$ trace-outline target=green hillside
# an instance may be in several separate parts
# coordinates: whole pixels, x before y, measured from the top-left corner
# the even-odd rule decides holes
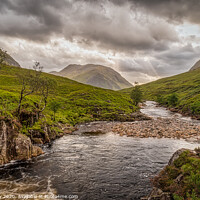
[[[58,83],[54,91],[50,95],[48,99],[48,103],[54,100],[60,103],[61,107],[56,115],[57,122],[69,123],[73,125],[77,123],[82,122],[98,120],[120,120],[120,117],[124,117],[132,112],[132,108],[131,101],[128,95],[120,93],[115,91],[102,89],[78,83],[69,79],[49,74],[43,73],[42,76],[51,78]],[[29,70],[20,68],[7,66],[0,66],[0,110],[1,115],[6,115],[14,118],[15,117],[13,113],[17,108],[17,105],[19,98],[21,86],[15,74],[24,74]],[[27,98],[23,103],[23,108],[33,112],[36,108],[35,107],[39,100],[39,96],[36,94],[25,97]],[[49,104],[47,104],[47,108],[43,111],[46,118],[50,120],[53,114],[49,107]]]
[[[163,104],[167,106],[176,107],[179,111],[184,113],[187,114],[194,115],[198,117],[200,114],[200,69],[196,69],[196,70],[184,73],[174,76],[166,78],[161,79],[153,82],[142,85],[141,86],[144,96],[143,98],[147,100],[153,100],[158,101],[162,104]],[[170,105],[169,100],[169,99],[172,94],[176,94],[178,98],[178,103],[174,106]],[[123,93],[129,94],[131,90],[132,89],[126,89],[121,91],[125,92]]]

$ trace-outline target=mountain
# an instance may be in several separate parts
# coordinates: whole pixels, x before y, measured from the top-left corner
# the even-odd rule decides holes
[[[7,53],[6,52],[6,57],[4,63],[5,61],[5,64],[13,66],[20,67],[19,63],[18,62],[13,59],[15,58],[13,58]],[[3,52],[0,48],[0,57]]]
[[[191,71],[195,70],[200,68],[200,59],[199,62],[198,60],[190,70]]]
[[[191,115],[200,119],[200,68],[197,69],[177,75],[170,77],[160,79],[156,81],[141,85],[140,87],[143,92],[143,95],[144,99],[149,100],[153,100],[157,101],[162,104],[169,107],[176,107],[176,109],[184,114],[186,114]],[[178,103],[174,106],[170,105],[169,99],[172,94],[176,94],[178,98]],[[121,91],[127,94],[130,94],[132,88],[128,88],[130,89],[125,89]]]
[[[51,74],[59,75],[65,77],[69,78],[76,81],[86,84],[102,88],[116,90],[120,90],[120,89],[132,87],[132,84],[130,83],[117,72],[112,69],[111,68],[100,65],[89,64],[85,65],[79,65],[71,64],[59,72],[51,72]]]

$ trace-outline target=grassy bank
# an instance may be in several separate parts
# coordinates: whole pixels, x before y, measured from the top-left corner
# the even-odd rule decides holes
[[[161,79],[153,82],[142,85],[141,84],[141,88],[143,92],[143,98],[147,100],[153,100],[157,101],[161,104],[166,106],[175,108],[179,111],[186,114],[195,116],[199,118],[200,118],[200,69],[188,72],[174,76],[166,78]],[[176,95],[178,99],[178,101],[173,104],[170,100],[172,94]],[[126,89],[121,91],[126,94],[130,94],[131,90],[132,89]]]
[[[200,149],[198,148],[195,153],[188,150],[184,151],[172,164],[165,167],[160,173],[160,174],[153,179],[153,185],[158,188],[162,190],[164,192],[170,192],[175,200],[181,200],[185,199],[192,200],[199,200],[200,198]]]

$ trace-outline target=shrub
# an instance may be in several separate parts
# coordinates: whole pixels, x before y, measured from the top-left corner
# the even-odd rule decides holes
[[[172,106],[176,106],[178,102],[178,97],[176,93],[174,93],[169,96],[168,97],[168,104]]]

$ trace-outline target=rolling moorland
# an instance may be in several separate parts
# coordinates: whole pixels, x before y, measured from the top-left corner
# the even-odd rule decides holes
[[[98,120],[117,120],[119,116],[115,114],[121,114],[122,118],[135,111],[136,107],[133,106],[129,95],[124,94],[119,92],[94,87],[87,85],[81,84],[69,79],[45,73],[43,73],[42,76],[51,78],[56,81],[57,85],[55,89],[51,92],[49,97],[49,101],[54,100],[58,101],[61,105],[61,109],[59,109],[57,114],[56,121],[67,123],[74,125],[77,123]],[[16,76],[17,74],[21,74],[25,73],[30,70],[14,67],[3,65],[0,69],[0,99],[6,104],[7,108],[5,114],[12,117],[12,113],[17,107],[21,86]],[[38,102],[38,96],[34,94],[27,97],[23,104],[25,107],[28,103],[30,106],[29,110],[34,109],[34,101]],[[47,118],[53,115],[47,105],[45,112]],[[2,113],[4,109],[1,103],[1,107]]]

